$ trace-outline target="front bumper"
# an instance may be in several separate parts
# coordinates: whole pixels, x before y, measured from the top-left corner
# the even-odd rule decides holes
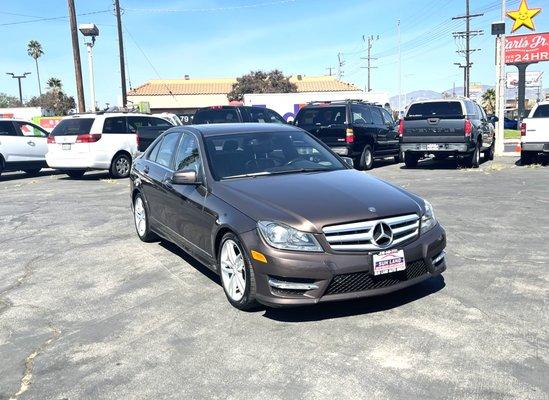
[[[549,153],[549,142],[522,142],[521,145],[521,150],[524,151],[528,151],[542,153]]]
[[[418,283],[442,272],[446,269],[446,265],[443,252],[446,245],[446,236],[443,228],[438,223],[433,229],[411,242],[399,247],[404,251],[407,268],[403,271],[373,277],[372,253],[352,253],[334,252],[312,253],[277,250],[265,244],[256,229],[240,235],[248,253],[253,250],[263,253],[267,259],[267,264],[251,259],[256,281],[257,300],[265,305],[275,307],[310,305],[324,302],[345,300],[378,295],[393,292]],[[279,282],[296,283],[302,290],[287,289]],[[441,255],[442,259],[437,262],[432,261]]]
[[[435,153],[467,153],[473,151],[475,147],[470,146],[466,143],[401,143],[401,152],[407,152],[428,154]]]

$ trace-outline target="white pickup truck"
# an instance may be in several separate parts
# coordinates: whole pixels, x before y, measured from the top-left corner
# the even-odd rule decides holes
[[[549,101],[545,101],[537,104],[531,111],[528,118],[524,119],[520,127],[521,135],[521,162],[523,165],[532,163],[533,160],[540,154],[549,155]]]

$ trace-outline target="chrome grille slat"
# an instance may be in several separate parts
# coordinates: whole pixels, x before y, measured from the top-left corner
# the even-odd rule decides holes
[[[332,249],[336,251],[363,251],[382,250],[404,242],[418,235],[419,231],[420,219],[417,214],[408,214],[408,215],[365,221],[329,226],[323,228],[323,232],[327,241]],[[392,242],[388,246],[382,247],[378,246],[373,240],[374,227],[379,223],[383,223],[391,227],[393,238]]]

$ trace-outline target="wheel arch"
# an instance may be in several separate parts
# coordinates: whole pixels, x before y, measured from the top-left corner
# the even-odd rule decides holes
[[[112,163],[117,156],[123,154],[128,156],[131,162],[133,161],[133,157],[131,155],[129,151],[122,149],[123,150],[119,150],[112,156],[111,161],[111,166],[112,164]]]

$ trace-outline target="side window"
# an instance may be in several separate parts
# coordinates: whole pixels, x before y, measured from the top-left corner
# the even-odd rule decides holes
[[[250,117],[250,122],[266,123],[269,122],[269,119],[265,108],[253,107],[248,109],[248,110]]]
[[[161,144],[160,144],[158,153],[156,157],[156,163],[168,168],[171,168],[171,162],[173,154],[174,154],[176,145],[180,136],[179,132],[174,132],[164,136]]]
[[[12,121],[0,121],[0,136],[18,136],[18,134],[16,131]]]
[[[106,134],[109,133],[128,133],[126,121],[126,117],[120,116],[118,117],[109,117],[105,119],[102,132]]]
[[[284,118],[274,111],[269,109],[266,109],[266,111],[268,118],[268,122],[272,123],[276,123],[285,124],[286,122],[284,119]]]
[[[168,128],[173,126],[173,124],[169,122],[162,118],[158,118],[154,117],[155,118],[149,117],[149,122],[150,126],[166,127]]]
[[[161,139],[154,143],[148,153],[147,158],[149,160],[155,162],[162,142],[162,139]]]
[[[467,114],[467,115],[472,116],[477,116],[478,111],[475,108],[475,106],[473,102],[467,100],[465,103]]]
[[[186,170],[190,169],[195,171],[199,174],[201,170],[201,164],[197,140],[195,136],[185,132],[180,144],[175,160],[175,170]]]
[[[370,107],[370,111],[371,109],[373,123],[376,125],[384,125],[384,123],[380,108],[378,107]]]
[[[371,117],[369,109],[365,107],[356,105],[352,105],[351,107],[352,119],[352,123],[362,125],[367,124],[371,124]]]
[[[35,125],[29,123],[21,122],[16,122],[23,136],[34,137],[46,137],[49,135],[46,131],[39,127]]]
[[[382,114],[384,122],[387,124],[394,125],[394,121],[392,117],[389,112],[385,109],[381,109]]]
[[[151,118],[150,117],[142,116],[129,116],[127,117],[128,125],[128,129],[129,133],[136,133],[139,128],[144,127],[151,126],[150,120]]]

